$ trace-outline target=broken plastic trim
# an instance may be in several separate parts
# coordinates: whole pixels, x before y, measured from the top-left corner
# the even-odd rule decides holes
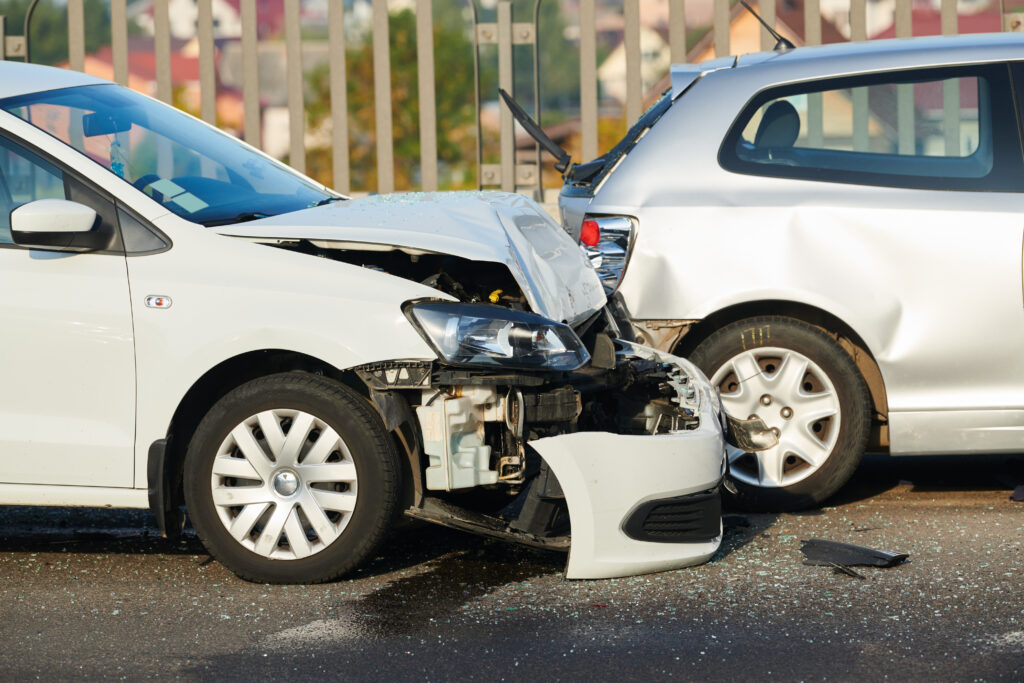
[[[474,512],[435,498],[425,498],[422,507],[411,507],[405,510],[404,514],[409,517],[434,524],[508,542],[567,553],[571,542],[569,536],[543,537],[516,529],[503,520],[495,517]]]
[[[805,557],[804,564],[816,566],[861,566],[892,567],[902,563],[908,559],[908,554],[874,549],[856,545],[820,539],[801,540],[801,551]]]
[[[779,437],[773,430],[768,427],[761,417],[755,415],[745,421],[726,415],[727,421],[726,441],[746,452],[757,452],[767,450],[778,445]]]

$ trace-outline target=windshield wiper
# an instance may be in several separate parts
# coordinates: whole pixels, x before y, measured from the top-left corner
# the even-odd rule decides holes
[[[200,223],[206,227],[213,227],[249,221],[269,217],[269,214],[258,212],[242,212],[232,217],[224,218],[219,218],[203,221]]]
[[[342,201],[346,199],[345,197],[337,196],[329,196],[317,202],[312,206],[317,207],[322,206],[338,201]]]

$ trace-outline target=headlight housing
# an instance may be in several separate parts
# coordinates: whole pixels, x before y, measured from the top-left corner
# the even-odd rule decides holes
[[[591,357],[582,342],[570,327],[534,314],[510,310],[502,307],[478,304],[426,302],[409,304],[405,308],[405,313],[424,338],[444,361],[455,364],[535,370],[572,371],[587,363]]]

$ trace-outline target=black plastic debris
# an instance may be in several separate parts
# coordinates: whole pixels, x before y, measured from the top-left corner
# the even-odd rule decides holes
[[[833,567],[834,574],[843,574],[854,578],[863,579],[867,579],[864,575],[849,567],[832,562],[828,564]]]
[[[880,550],[844,543],[820,539],[801,540],[801,552],[805,555],[804,565],[841,567],[856,566],[894,567],[909,558],[907,554]]]
[[[1013,492],[1010,496],[1010,500],[1018,502],[1024,502],[1024,484],[1016,486]]]

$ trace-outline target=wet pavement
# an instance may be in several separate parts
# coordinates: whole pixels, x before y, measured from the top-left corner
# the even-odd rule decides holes
[[[583,679],[855,679],[1022,680],[1024,672],[1024,504],[1008,500],[1012,488],[1024,480],[1024,457],[904,458],[869,456],[852,484],[821,511],[776,515],[728,513],[723,548],[708,565],[674,572],[608,581],[565,581],[560,574],[565,556],[488,541],[440,528],[411,525],[397,531],[377,558],[351,578],[324,586],[266,586],[242,582],[209,558],[193,536],[173,546],[158,538],[148,512],[72,509],[0,508],[0,672],[5,680],[91,678],[248,680],[273,676],[289,680],[322,679]],[[859,568],[864,580],[801,563],[800,538],[823,538],[909,553],[909,562],[890,569]]]

